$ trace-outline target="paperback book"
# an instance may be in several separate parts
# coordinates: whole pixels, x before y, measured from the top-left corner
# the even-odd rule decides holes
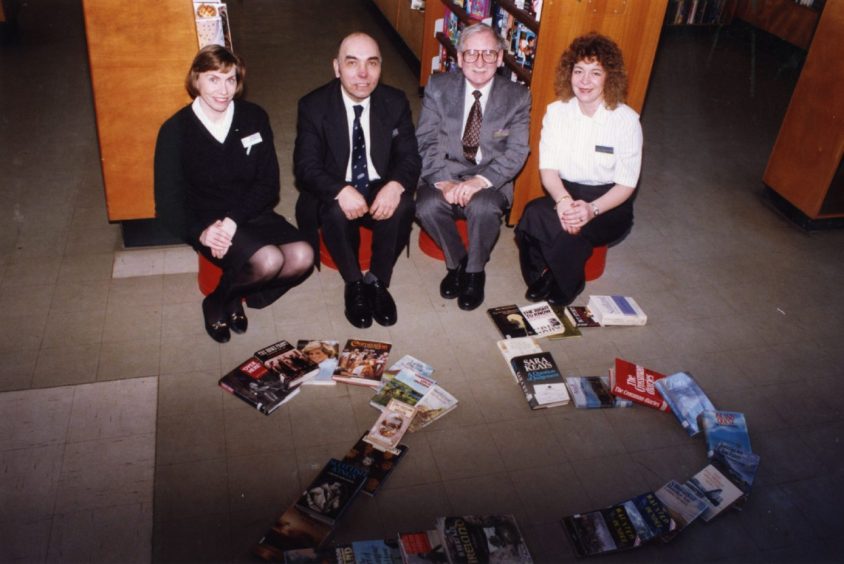
[[[760,458],[757,454],[741,450],[727,443],[720,443],[716,447],[711,460],[712,465],[734,483],[742,492],[742,497],[733,504],[733,508],[740,510],[747,500],[759,466]]]
[[[697,518],[701,516],[707,507],[706,502],[702,499],[689,487],[674,480],[671,480],[654,493],[665,507],[676,525],[675,530],[663,535],[662,540],[666,542],[670,540]]]
[[[752,452],[746,420],[742,413],[725,411],[703,411],[700,416],[700,422],[707,444],[707,454],[710,459],[714,456],[716,447],[720,444],[726,444],[745,452]]]
[[[705,502],[707,506],[701,516],[704,521],[708,522],[728,508],[743,497],[743,491],[713,464],[709,464],[689,480],[686,484],[697,496]]]
[[[445,554],[445,549],[438,533],[435,529],[430,529],[432,530],[407,533],[401,533],[398,535],[399,547],[404,564],[427,564],[433,562],[447,562],[447,558]]]
[[[281,377],[288,387],[294,387],[317,375],[320,366],[310,360],[299,350],[284,340],[254,352],[255,358],[259,359],[267,368]]]
[[[538,409],[554,407],[568,404],[570,399],[565,382],[557,367],[552,355],[548,352],[542,352],[514,357],[511,361],[511,366],[513,370],[531,409]]]
[[[443,542],[449,564],[464,564],[484,562],[509,563],[533,563],[532,558],[514,516],[506,514],[480,516],[472,515],[443,517],[437,518],[437,530]]]
[[[295,506],[291,506],[279,518],[276,522],[264,535],[253,549],[255,555],[267,561],[284,562],[284,552],[291,550],[311,548],[318,549],[326,542],[332,531],[332,526],[317,520],[298,510]]]
[[[302,494],[295,505],[296,508],[313,518],[333,526],[353,500],[366,481],[368,474],[367,470],[349,462],[331,458]]]
[[[656,381],[654,384],[659,392],[668,404],[682,426],[690,436],[696,436],[700,431],[698,419],[704,411],[716,411],[715,407],[690,374],[683,372],[679,372]]]
[[[393,471],[407,451],[408,447],[402,444],[397,445],[398,454],[378,450],[372,445],[364,441],[365,433],[344,457],[343,461],[364,469],[368,472],[367,479],[361,490],[365,494],[373,496]]]
[[[389,539],[378,539],[370,540],[352,541],[351,545],[355,564],[402,564],[402,560],[397,538],[391,538]]]
[[[573,402],[576,408],[592,409],[599,408],[613,408],[632,407],[633,401],[614,396],[610,393],[609,376],[571,376],[564,379]]]
[[[616,295],[594,295],[589,297],[587,307],[595,319],[602,326],[618,325],[625,326],[641,326],[646,324],[648,318],[637,302],[631,297]]]
[[[611,393],[618,397],[624,398],[661,411],[670,411],[669,406],[655,386],[656,381],[665,378],[664,374],[649,369],[637,364],[621,359],[616,357],[614,367],[610,372]]]
[[[566,327],[546,301],[542,301],[524,306],[519,306],[519,309],[537,336],[544,337],[552,335],[564,333]]]
[[[504,338],[517,338],[535,335],[535,333],[516,304],[494,307],[487,310],[489,316]]]
[[[558,316],[563,325],[563,332],[553,334],[548,336],[549,339],[554,340],[572,337],[577,337],[582,336],[582,333],[578,327],[568,318],[562,312],[561,316]],[[551,307],[553,311],[555,308]]]
[[[507,363],[507,365],[511,372],[515,381],[518,382],[515,372],[510,361],[515,357],[525,355],[543,352],[533,337],[523,337],[521,338],[503,339],[496,342],[498,348]]]
[[[370,405],[380,410],[384,409],[391,399],[396,399],[410,406],[414,406],[431,390],[437,382],[408,368],[399,369],[397,374],[383,384],[370,401]]]
[[[297,343],[297,349],[301,351],[307,358],[318,365],[319,369],[317,375],[303,383],[309,385],[337,385],[332,377],[337,366],[339,353],[339,342],[332,340],[299,340]]]
[[[440,386],[435,384],[430,391],[415,405],[416,413],[408,429],[411,433],[417,431],[429,425],[447,414],[457,407],[458,403],[457,398]]]
[[[355,564],[353,553],[351,553],[351,545],[339,545],[332,548],[317,549],[311,548],[304,548],[285,551],[283,560],[284,564]]]
[[[400,451],[398,447],[400,442],[416,413],[416,408],[397,400],[393,399],[388,403],[363,440],[380,450],[398,455]]]
[[[263,414],[268,415],[280,407],[299,393],[299,388],[290,388],[278,374],[268,370],[257,358],[250,358],[218,380],[220,387],[251,405]]]
[[[402,369],[408,369],[422,376],[429,378],[433,375],[434,369],[431,365],[410,355],[406,354],[400,358],[397,362],[392,365],[389,369],[391,371],[397,372]]]
[[[599,327],[601,326],[591,313],[587,307],[583,306],[574,306],[570,305],[565,307],[564,312],[564,316],[570,320],[577,328],[587,327]]]
[[[333,376],[334,380],[343,383],[373,387],[378,387],[392,346],[390,343],[375,341],[350,339],[346,343],[344,348],[340,355],[338,365]]]

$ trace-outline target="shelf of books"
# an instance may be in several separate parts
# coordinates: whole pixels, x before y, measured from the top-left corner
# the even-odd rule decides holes
[[[725,0],[670,0],[666,13],[665,24],[678,26],[695,25],[706,26],[727,24],[731,21],[736,5],[735,1]]]

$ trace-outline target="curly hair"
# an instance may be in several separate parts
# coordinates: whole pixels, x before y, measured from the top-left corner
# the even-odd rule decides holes
[[[234,66],[237,84],[234,97],[238,98],[242,95],[245,85],[246,67],[243,60],[223,46],[212,44],[204,47],[197,53],[186,76],[185,85],[187,92],[192,98],[196,98],[199,94],[197,83],[200,74],[205,72],[214,71],[228,72]]]
[[[557,66],[555,78],[555,93],[563,101],[570,100],[574,95],[571,84],[572,71],[576,63],[581,61],[598,62],[606,72],[606,77],[603,93],[605,105],[610,109],[614,109],[626,99],[628,83],[626,71],[621,50],[612,39],[594,32],[575,38],[566,51],[561,56]]]

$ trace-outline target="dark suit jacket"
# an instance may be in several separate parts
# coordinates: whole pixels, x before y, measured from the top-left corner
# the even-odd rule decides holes
[[[300,195],[296,205],[297,225],[318,253],[319,202],[332,203],[341,189],[348,185],[345,177],[350,151],[348,123],[339,80],[336,79],[300,98],[298,106],[297,135],[293,154],[294,172]],[[370,128],[369,150],[372,161],[381,179],[370,188],[373,194],[388,181],[398,181],[409,195],[413,195],[418,181],[421,165],[409,104],[404,92],[380,83],[370,96],[369,124]]]
[[[464,103],[466,80],[462,73],[442,73],[431,76],[427,85],[416,132],[423,163],[421,180],[432,185],[439,181],[463,179],[481,174],[512,203],[513,180],[524,164],[529,152],[529,133],[531,98],[527,88],[495,74],[484,112],[480,136],[481,162],[477,166],[463,157],[462,139],[464,123]]]

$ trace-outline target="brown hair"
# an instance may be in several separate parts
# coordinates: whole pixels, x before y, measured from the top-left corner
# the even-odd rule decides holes
[[[614,109],[626,100],[628,80],[621,50],[611,38],[592,32],[575,39],[561,57],[557,66],[555,80],[555,92],[563,102],[569,100],[574,96],[571,85],[571,76],[575,64],[581,61],[598,62],[606,72],[606,77],[603,93],[605,105],[610,109]]]
[[[226,72],[235,66],[237,86],[233,97],[238,98],[243,94],[246,71],[245,63],[242,59],[221,45],[209,45],[202,48],[195,57],[187,74],[185,84],[186,90],[193,99],[200,95],[196,85],[200,73],[212,71],[221,71]]]

